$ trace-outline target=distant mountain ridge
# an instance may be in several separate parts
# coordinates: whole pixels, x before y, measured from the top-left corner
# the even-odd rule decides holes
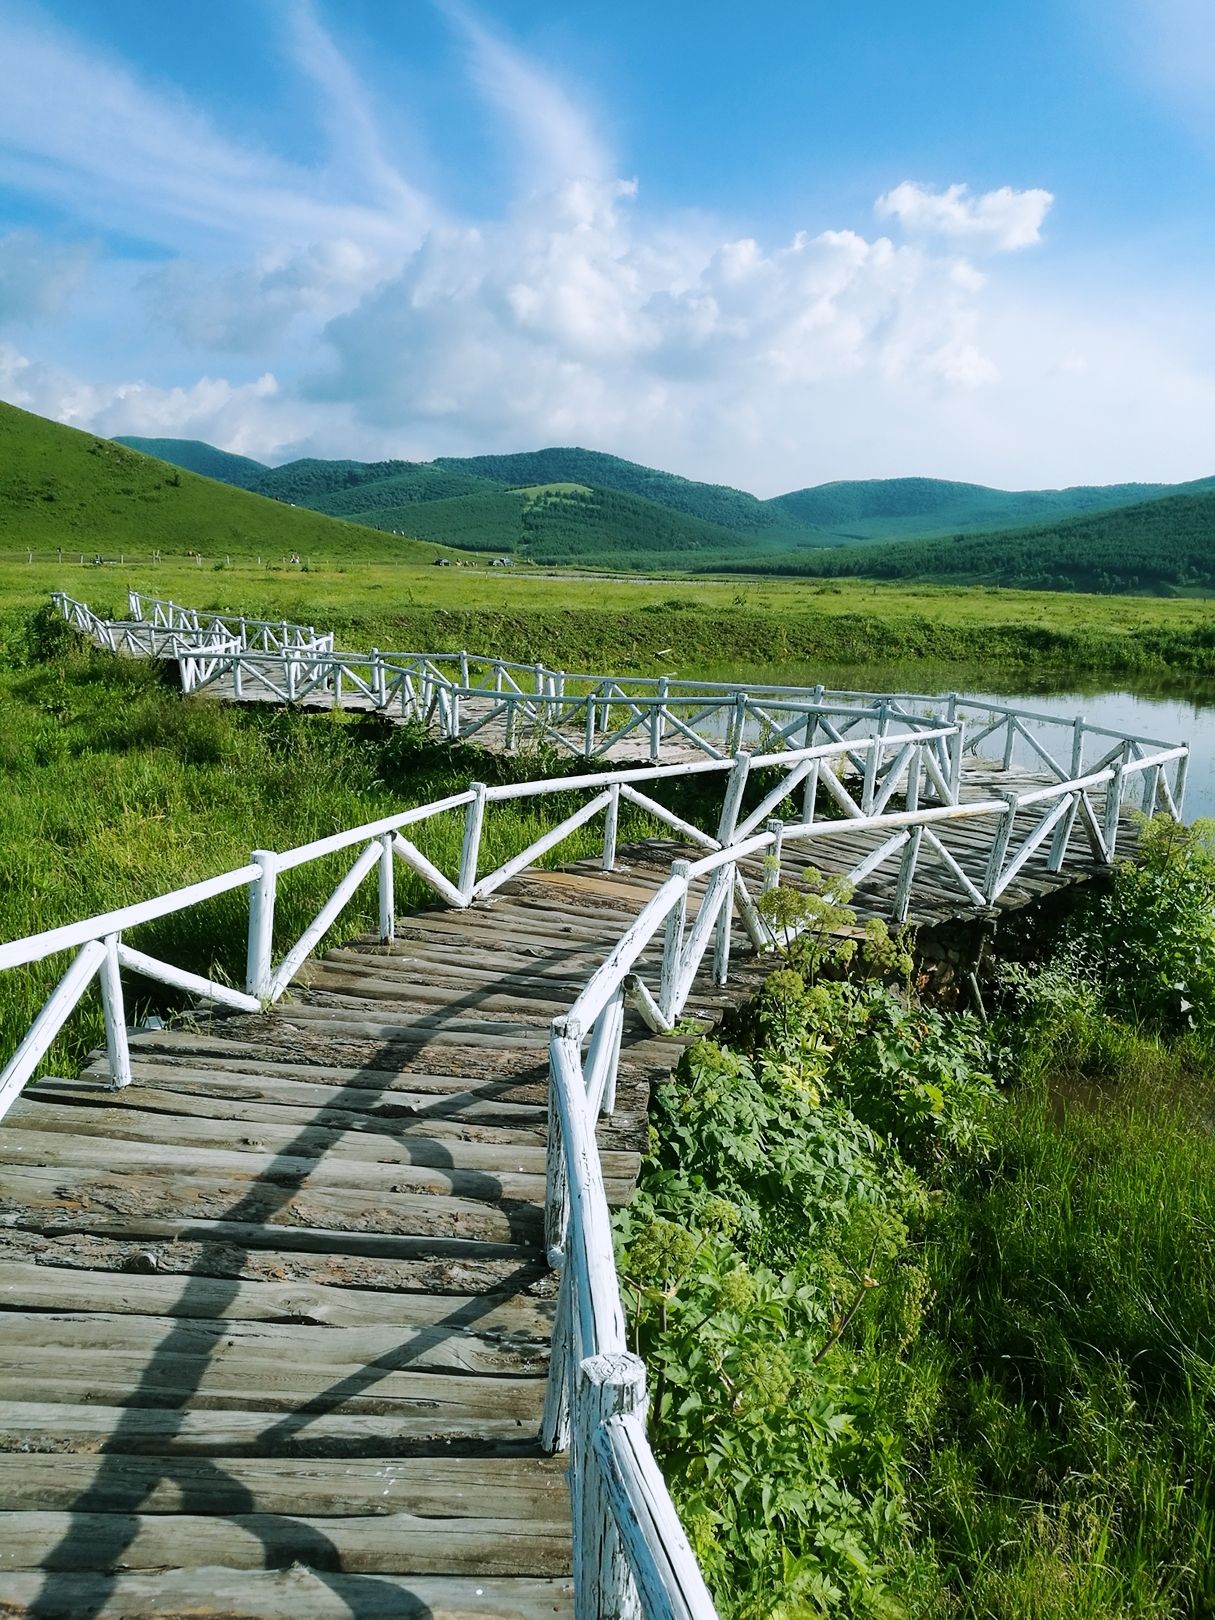
[[[697,481],[581,447],[557,447],[511,454],[437,458],[431,462],[300,459],[272,469],[195,441],[125,439],[120,443],[260,494],[379,530],[472,550],[510,552],[537,562],[590,564],[621,569],[760,569],[796,573],[859,573],[869,566],[895,571],[884,577],[912,577],[911,559],[892,556],[911,543],[1006,534],[1200,494],[1215,487],[1213,478],[1177,485],[1134,483],[1049,490],[1006,491],[969,483],[920,477],[829,482],[764,500],[733,487]],[[946,567],[961,551],[923,552],[923,566]],[[1033,565],[1052,577],[1066,579],[1067,568],[1052,569],[1044,556]],[[844,548],[824,557],[823,548]]]

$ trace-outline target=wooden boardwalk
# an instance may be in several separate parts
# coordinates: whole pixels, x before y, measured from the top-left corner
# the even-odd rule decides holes
[[[466,911],[418,911],[401,920],[392,946],[365,942],[332,949],[269,1014],[198,1015],[130,1037],[134,1085],[109,1091],[104,1052],[76,1080],[44,1079],[25,1093],[0,1131],[0,1277],[6,1314],[0,1353],[0,1614],[286,1616],[570,1616],[571,1530],[563,1459],[543,1456],[538,1441],[553,1303],[542,1243],[549,1029],[680,857],[698,852],[656,839],[627,849],[613,873],[588,860],[553,872],[530,871]],[[658,1037],[628,1015],[615,1112],[599,1129],[609,1202],[627,1201],[637,1175],[651,1081],[668,1073],[691,1035]],[[737,922],[729,991],[715,989],[703,970],[685,1014],[706,1025],[760,982],[768,961],[750,958]],[[926,858],[917,870],[912,918],[924,925],[970,909]],[[1050,875],[1042,854],[1001,899],[1012,907],[1085,874]],[[950,826],[950,852],[977,879],[988,852],[979,827]],[[861,915],[888,912],[890,879],[874,873],[855,895]],[[842,871],[857,854],[842,837],[815,855],[821,867]],[[794,883],[806,856],[795,850],[782,863]],[[660,937],[641,962],[657,963]]]

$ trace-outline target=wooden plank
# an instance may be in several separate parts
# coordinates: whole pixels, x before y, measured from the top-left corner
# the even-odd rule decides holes
[[[441,1447],[443,1455],[538,1455],[537,1423],[503,1410],[452,1407],[451,1403],[407,1406],[377,1413],[327,1410],[278,1417],[263,1410],[211,1408],[191,1410],[170,1405],[121,1405],[99,1393],[93,1401],[0,1399],[0,1452],[58,1455],[66,1453],[163,1456],[374,1457],[428,1456]]]
[[[424,1415],[430,1423],[463,1425],[489,1417],[513,1420],[521,1432],[536,1433],[543,1402],[544,1377],[494,1376],[413,1370],[405,1348],[399,1357],[409,1370],[397,1370],[387,1355],[378,1363],[314,1361],[305,1368],[292,1363],[278,1344],[258,1350],[239,1343],[206,1351],[108,1348],[94,1360],[76,1344],[66,1346],[44,1343],[33,1366],[29,1348],[0,1343],[0,1386],[7,1400],[151,1407],[173,1410],[222,1410],[260,1413],[283,1413],[281,1428],[307,1427],[316,1411],[382,1416],[411,1412]],[[175,1329],[170,1344],[186,1336]]]
[[[1,1318],[5,1342],[0,1351],[0,1367],[9,1366],[19,1347],[36,1354],[41,1365],[49,1350],[76,1352],[88,1363],[95,1357],[122,1357],[125,1365],[134,1365],[130,1357],[142,1357],[148,1371],[136,1371],[136,1382],[158,1375],[167,1355],[213,1366],[238,1362],[257,1369],[266,1359],[305,1357],[310,1372],[320,1368],[397,1367],[419,1372],[484,1378],[539,1376],[547,1370],[547,1334],[502,1328],[480,1333],[480,1302],[459,1305],[448,1299],[449,1316],[420,1326],[391,1323],[352,1326],[310,1325],[308,1313],[284,1320],[199,1317],[188,1311],[174,1316],[125,1314],[88,1307],[77,1312],[44,1308],[35,1312],[8,1309]],[[189,1300],[190,1281],[177,1287]]]
[[[378,1143],[416,1138],[487,1145],[505,1150],[502,1157],[510,1157],[513,1147],[543,1148],[544,1124],[539,1107],[531,1110],[535,1124],[504,1125],[467,1119],[460,1108],[454,1117],[429,1108],[420,1120],[417,1105],[366,1112],[322,1106],[308,1106],[306,1096],[297,1091],[294,1105],[264,1101],[205,1082],[183,1087],[161,1088],[139,1082],[116,1092],[96,1082],[74,1083],[51,1079],[26,1092],[23,1102],[27,1121],[39,1107],[48,1127],[52,1108],[69,1122],[85,1118],[84,1110],[121,1111],[141,1116],[166,1115],[209,1120],[216,1126],[226,1121],[256,1128],[246,1133],[263,1140],[262,1131],[273,1127],[287,1132],[298,1143],[306,1132],[316,1132],[318,1143],[325,1134],[350,1140],[368,1139],[370,1157]],[[160,1135],[156,1120],[145,1117],[140,1122],[148,1136]]]
[[[43,1268],[72,1268],[100,1273],[119,1272],[309,1285],[355,1290],[386,1291],[437,1296],[502,1293],[548,1300],[555,1294],[555,1278],[534,1248],[465,1240],[260,1226],[224,1221],[189,1221],[171,1217],[58,1216],[41,1223],[36,1216],[11,1212],[2,1240],[9,1260]]]
[[[183,1514],[172,1516],[46,1512],[0,1512],[0,1567],[6,1570],[128,1571],[211,1565],[254,1570],[281,1568],[302,1561],[312,1568],[358,1573],[512,1575],[560,1575],[569,1572],[569,1534],[508,1518],[445,1520],[402,1513],[343,1519],[233,1513],[219,1519]]]
[[[282,1232],[294,1228],[319,1228],[329,1232],[407,1235],[417,1238],[463,1238],[505,1244],[538,1244],[542,1231],[542,1204],[513,1200],[509,1205],[431,1193],[390,1189],[369,1191],[357,1186],[275,1184],[264,1179],[238,1180],[199,1173],[181,1177],[161,1163],[161,1169],[114,1175],[90,1166],[49,1166],[0,1164],[0,1217],[24,1219],[62,1214],[76,1224],[83,1215],[132,1216],[140,1225],[170,1209],[178,1221],[237,1223],[270,1231],[275,1245],[287,1241]]]
[[[125,1313],[148,1317],[170,1317],[384,1329],[464,1324],[482,1335],[535,1344],[546,1342],[551,1327],[551,1305],[519,1294],[452,1295],[375,1291],[303,1282],[263,1280],[237,1281],[194,1275],[124,1272],[118,1275],[0,1258],[0,1299],[4,1313],[53,1312],[57,1314],[85,1312]],[[1,1317],[5,1333],[16,1330],[13,1316]]]
[[[51,1131],[10,1118],[13,1139],[2,1142],[4,1157],[12,1164],[76,1169],[89,1167],[119,1175],[165,1170],[181,1177],[199,1175],[263,1183],[276,1188],[308,1182],[310,1188],[326,1185],[394,1192],[420,1191],[469,1199],[516,1204],[544,1201],[543,1171],[444,1166],[442,1159],[461,1155],[478,1144],[434,1143],[420,1137],[385,1147],[377,1160],[360,1155],[345,1157],[336,1147],[324,1149],[320,1157],[290,1151],[290,1140],[280,1152],[268,1151],[269,1130],[243,1150],[156,1139],[143,1141],[136,1127],[123,1137],[121,1111],[114,1122],[108,1117],[87,1124],[91,1111],[72,1111],[72,1127]],[[613,1154],[608,1186],[620,1190],[635,1172],[630,1154]],[[166,1136],[191,1134],[206,1121],[181,1120]],[[518,1159],[534,1150],[515,1148],[510,1157]]]
[[[166,1459],[118,1454],[97,1456],[0,1453],[0,1510],[130,1512],[137,1504],[140,1515],[274,1513],[351,1517],[388,1515],[408,1501],[410,1512],[424,1517],[523,1520],[557,1533],[565,1530],[570,1510],[563,1458],[434,1457],[393,1459],[233,1457],[215,1461],[183,1456]]]
[[[475,1574],[467,1577],[317,1574],[301,1564],[270,1572],[203,1566],[183,1570],[170,1568],[154,1574],[56,1574],[0,1572],[0,1614],[26,1614],[46,1620],[133,1620],[137,1617],[172,1616],[174,1620],[351,1620],[458,1620],[569,1620],[573,1613],[572,1587],[564,1577],[489,1578]]]

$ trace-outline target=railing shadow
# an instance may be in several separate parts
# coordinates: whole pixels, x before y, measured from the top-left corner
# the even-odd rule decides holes
[[[215,1320],[236,1303],[242,1286],[239,1260],[274,1244],[270,1217],[297,1197],[301,1183],[293,1161],[313,1155],[318,1128],[341,1139],[366,1135],[365,1126],[337,1132],[331,1113],[344,1107],[363,1120],[374,1102],[393,1095],[385,1083],[402,1070],[364,1063],[322,1108],[323,1121],[313,1115],[242,1195],[216,1218],[228,1224],[253,1226],[266,1233],[267,1243],[225,1243],[233,1275],[225,1295],[216,1291],[228,1280],[203,1269],[189,1272],[174,1306],[179,1315],[150,1353],[138,1383],[129,1394],[91,1484],[67,1509],[73,1521],[45,1560],[40,1591],[29,1612],[91,1620],[104,1609],[121,1563],[138,1530],[136,1516],[148,1491],[167,1481],[175,1486],[181,1500],[176,1512],[229,1520],[272,1519],[274,1523],[243,1525],[262,1538],[265,1568],[301,1562],[320,1575],[342,1571],[341,1548],[315,1525],[284,1515],[259,1515],[254,1496],[225,1469],[222,1461],[185,1452],[150,1455],[137,1443],[140,1413],[150,1407],[166,1409],[164,1390],[172,1374],[175,1396],[170,1409],[183,1418],[200,1392],[221,1334],[207,1351],[200,1351],[197,1334],[202,1308]],[[526,1232],[536,1251],[536,1266],[524,1265],[484,1293],[458,1304],[416,1342],[374,1357],[281,1416],[269,1413],[255,1444],[264,1454],[298,1452],[310,1424],[371,1391],[383,1378],[405,1370],[445,1335],[454,1338],[474,1327],[507,1296],[538,1275],[544,1263],[531,1205],[528,1223],[518,1231],[508,1209],[515,1242]],[[490,980],[447,1004],[443,1019],[414,1039],[396,1042],[375,1056],[407,1055],[416,1062],[421,1053],[458,1043],[458,1017],[500,990],[501,981]],[[358,1616],[363,1582],[368,1613],[384,1614],[384,1587],[373,1577],[342,1573],[341,1599]],[[77,1584],[87,1558],[88,1568],[105,1576],[93,1599],[82,1602]],[[237,1015],[212,1019],[215,1031],[238,1036],[251,1018]],[[156,1465],[138,1486],[126,1476],[132,1453]],[[385,1134],[426,1115],[376,1116]],[[441,1039],[450,1020],[457,1042]],[[546,1029],[537,1032],[537,1048],[547,1046]],[[484,1197],[492,1196],[492,1177],[486,1176]],[[221,1513],[213,1505],[218,1496],[227,1504]],[[169,1445],[178,1431],[171,1428],[164,1437]],[[552,951],[552,964],[562,961],[562,952]]]

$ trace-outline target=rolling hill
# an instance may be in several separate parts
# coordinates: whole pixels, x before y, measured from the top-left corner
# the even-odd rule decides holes
[[[113,442],[206,477],[251,490],[261,477],[270,471],[266,465],[253,459],[220,450],[202,441],[118,436]]]
[[[180,555],[194,549],[208,558],[263,554],[384,555],[386,540],[361,527],[304,509],[295,509],[118,444],[0,402],[0,549],[56,550],[147,555],[153,548]],[[403,540],[388,541],[395,554],[407,552],[423,561],[435,555],[434,548]]]
[[[557,447],[515,454],[440,458],[432,462],[327,460],[307,459],[254,473],[257,464],[215,452],[215,474],[266,495],[392,532],[404,532],[479,549],[529,550],[531,534],[544,531],[544,560],[572,560],[607,539],[612,556],[649,556],[652,566],[672,566],[683,551],[710,551],[737,563],[809,548],[864,545],[873,541],[958,535],[1037,526],[1214,488],[1213,478],[1180,485],[1134,483],[1049,490],[1006,491],[973,484],[926,478],[841,481],[809,487],[765,500],[732,487],[694,481],[597,451]],[[595,519],[583,545],[568,520],[578,513],[531,509],[539,490],[556,499],[590,491],[627,498],[616,510],[625,525],[620,534],[604,534],[601,519],[609,505],[582,500],[581,515]],[[208,447],[189,441],[155,440],[138,443],[156,446],[159,455],[201,472]],[[659,510],[710,528],[672,526]],[[570,548],[564,558],[555,555],[558,532],[567,537]],[[647,509],[653,528],[647,544],[639,525]],[[460,502],[464,500],[467,525],[462,539]]]
[[[887,580],[916,580],[1048,590],[1076,590],[1107,593],[1156,594],[1208,593],[1215,589],[1215,483],[1207,480],[1191,491],[1076,518],[1014,530],[857,546],[830,552],[796,552],[763,560],[762,571],[821,577],[855,576]]]

